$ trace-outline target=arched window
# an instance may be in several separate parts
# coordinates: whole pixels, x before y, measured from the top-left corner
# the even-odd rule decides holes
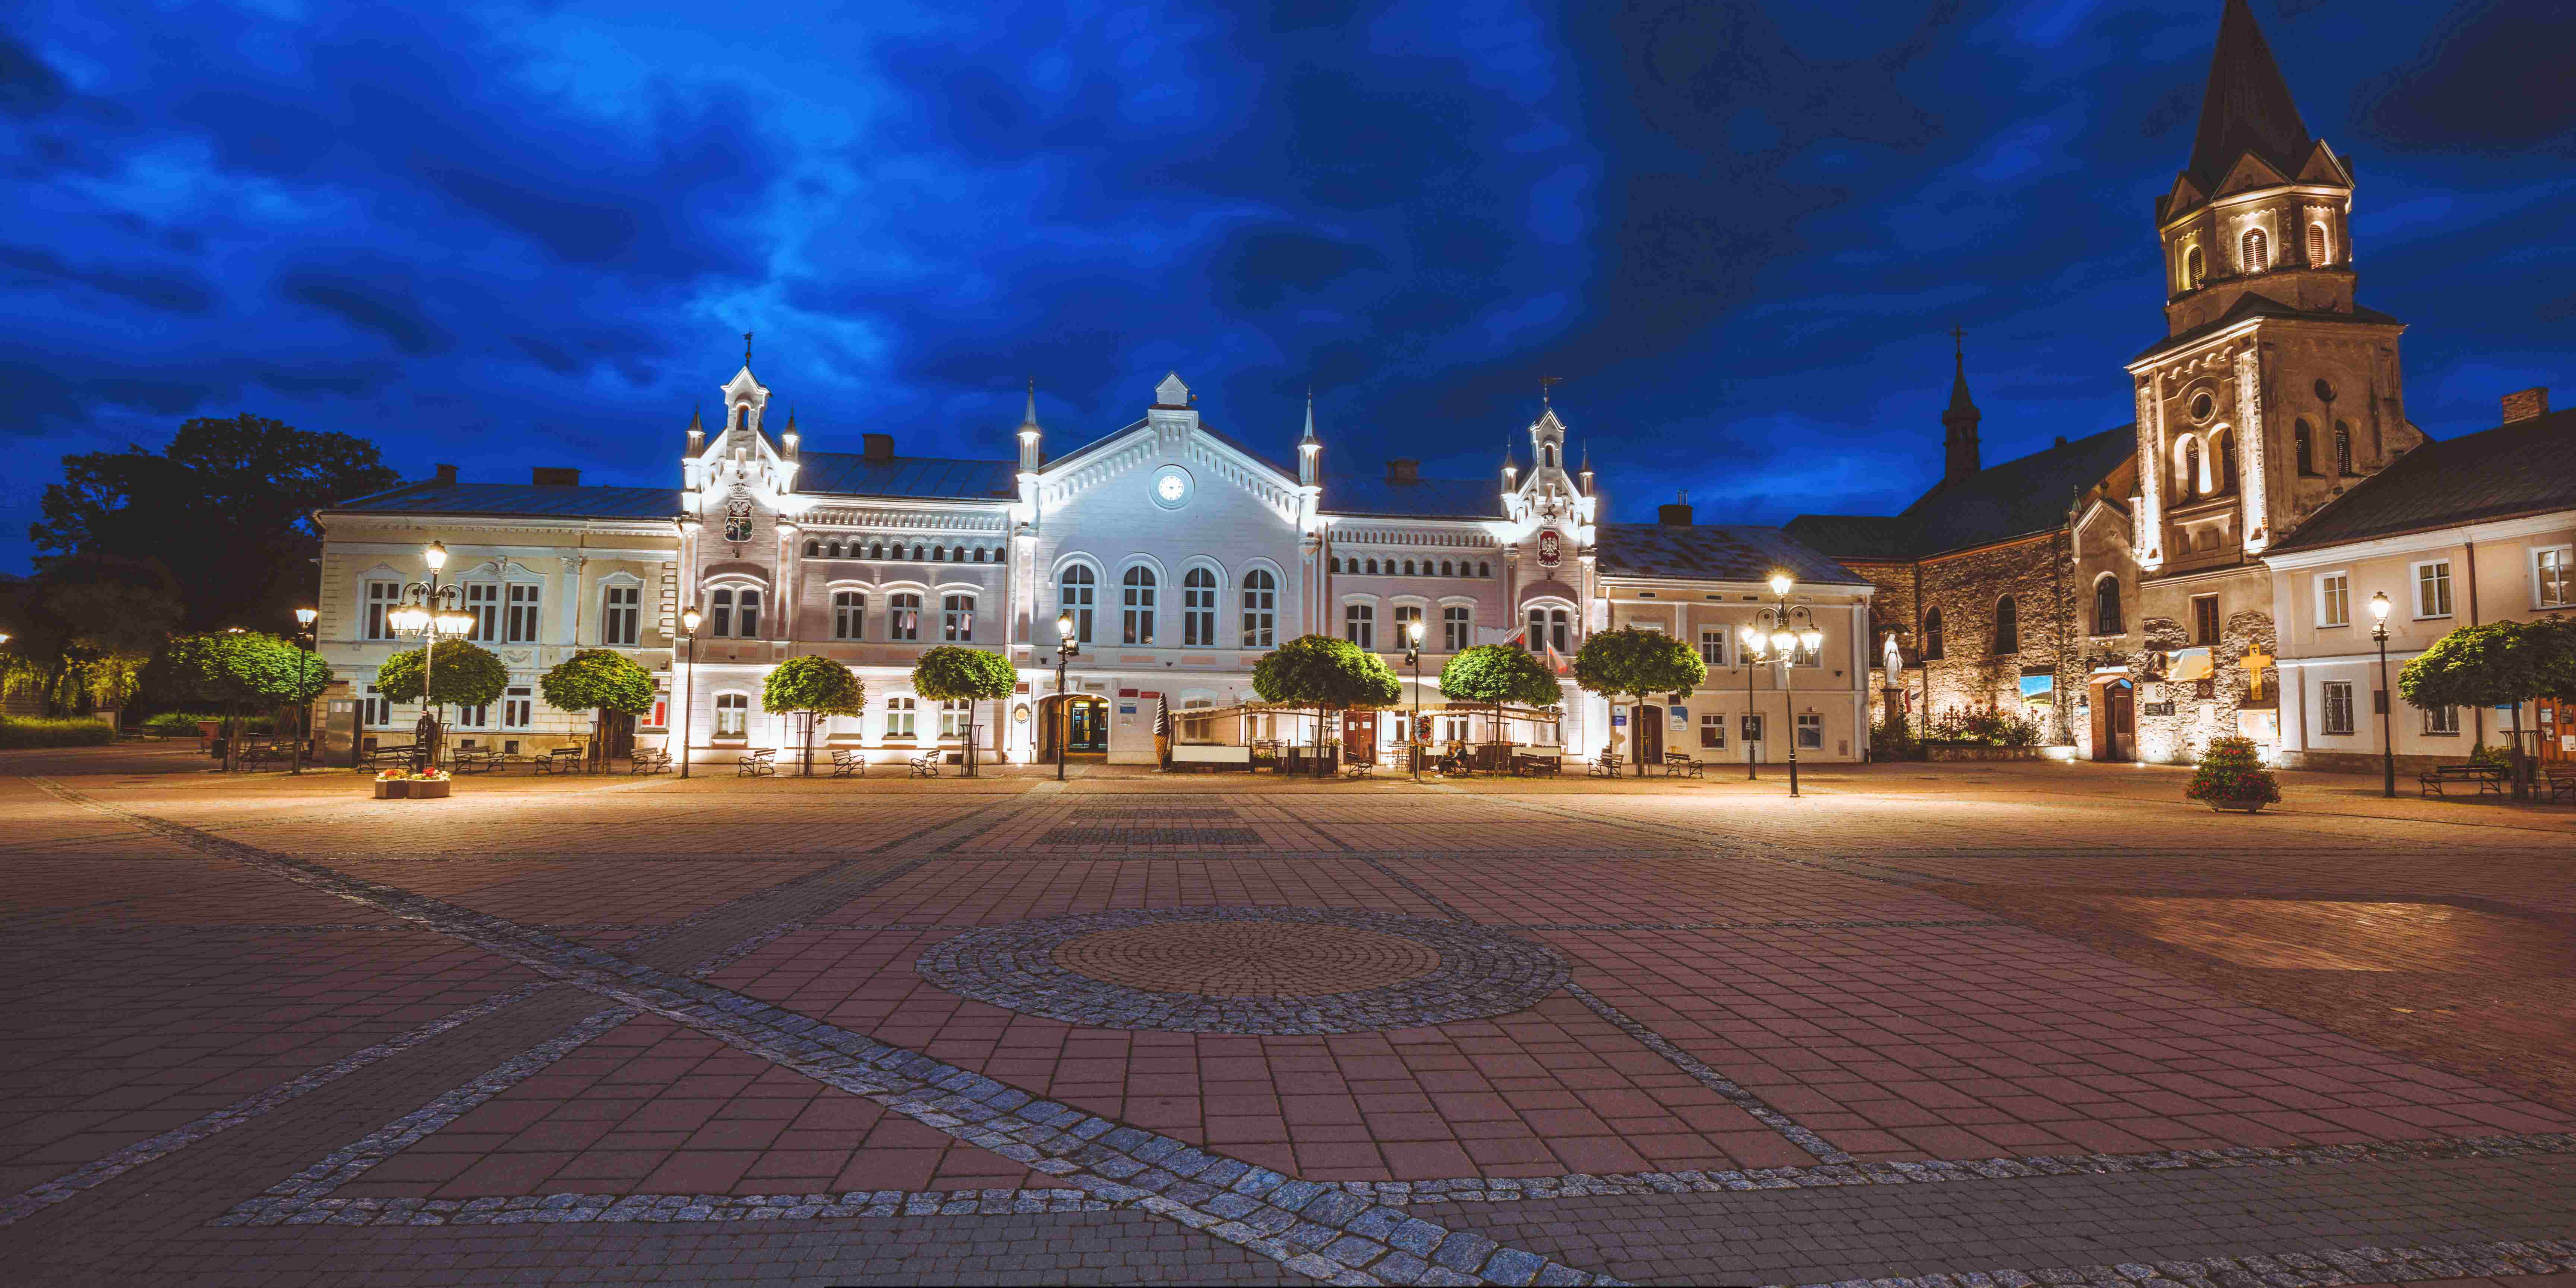
[[[734,429],[748,429],[751,412],[751,406],[746,402],[737,407],[734,423]]]
[[[843,544],[837,540],[827,544],[827,556],[837,558],[843,555]]]
[[[1059,609],[1061,614],[1070,615],[1074,623],[1073,639],[1078,643],[1089,643],[1093,641],[1096,582],[1095,573],[1086,565],[1076,564],[1066,567],[1060,576]]]
[[[833,593],[833,639],[858,641],[864,638],[864,620],[866,597],[862,592],[841,591]]]
[[[1477,571],[1475,575],[1480,578],[1490,577],[1490,568],[1489,563],[1480,561],[1476,564]]]
[[[1367,575],[1377,575],[1379,571],[1378,562],[1375,558],[1368,558],[1365,563],[1365,571]]]
[[[1403,562],[1403,575],[1407,576],[1411,576],[1415,574],[1415,566],[1413,560],[1408,559]]]
[[[870,544],[868,558],[876,560],[882,560],[886,557],[884,544],[880,542]]]
[[[820,555],[822,550],[821,542],[810,539],[805,543],[804,554],[810,557]]]
[[[2232,492],[2237,484],[2236,436],[2232,433],[2219,433],[2213,435],[2218,471],[2217,489],[2221,492]]]
[[[1188,647],[1214,647],[1217,643],[1215,624],[1217,600],[1217,578],[1213,571],[1204,567],[1193,567],[1184,574],[1184,645]]]
[[[918,641],[920,637],[920,621],[922,598],[921,594],[905,592],[892,595],[889,601],[889,639],[896,641]]]
[[[1439,575],[1445,577],[1454,576],[1454,570],[1452,561],[1446,560],[1442,560],[1440,566],[1440,571]]]
[[[1545,465],[1551,467],[1557,465],[1554,445],[1543,446],[1541,454]]]
[[[2315,475],[2313,433],[2309,423],[2302,419],[2294,423],[2294,457],[2296,473],[2301,476],[2311,476]]]
[[[736,692],[716,695],[714,736],[739,738],[747,736],[748,695]]]
[[[2200,289],[2205,279],[2205,261],[2201,249],[2195,245],[2188,250],[2186,257],[2186,283],[2188,289]]]
[[[933,561],[944,562],[948,560],[948,549],[943,547],[933,547],[931,553]]]
[[[1243,576],[1242,609],[1243,647],[1272,647],[1275,638],[1276,581],[1272,573],[1262,569],[1252,569]]]
[[[2306,229],[2306,244],[2308,263],[2313,266],[2326,266],[2329,262],[2328,235],[2322,223],[2311,223]]]
[[[708,618],[709,632],[713,637],[728,638],[732,636],[732,621],[735,595],[730,588],[721,588],[711,592]]]
[[[2001,654],[2019,653],[2017,604],[2013,597],[2005,596],[1998,600],[1995,611],[1994,624],[1994,652]]]
[[[914,561],[925,561],[925,551],[923,546],[917,544],[912,547],[911,558]]]
[[[977,547],[973,552],[973,561],[977,563],[982,563],[987,562],[987,549],[982,547]]]
[[[2351,448],[2351,439],[2349,427],[2345,422],[2338,421],[2335,428],[2334,447],[2338,475],[2349,477],[2355,473]]]
[[[965,562],[967,557],[966,548],[962,546],[952,548],[950,556],[951,562]]]
[[[2115,635],[2124,633],[2125,629],[2118,581],[2115,575],[2104,574],[2097,580],[2094,590],[2094,635]]]
[[[2268,269],[2268,240],[2264,231],[2259,229],[2247,229],[2241,240],[2241,268],[2244,273],[2258,273]]]
[[[1122,580],[1122,641],[1130,645],[1150,645],[1154,643],[1154,626],[1157,613],[1155,573],[1142,565],[1127,569]]]
[[[1924,621],[1924,642],[1922,656],[1926,659],[1940,659],[1945,656],[1943,623],[1940,611],[1935,607],[1927,612]]]
[[[2185,500],[2199,496],[2201,475],[2199,443],[2197,439],[2187,439],[2182,443],[2181,470],[2178,491]]]

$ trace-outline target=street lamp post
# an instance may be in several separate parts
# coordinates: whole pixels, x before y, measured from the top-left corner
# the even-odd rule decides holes
[[[2372,634],[2378,648],[2380,701],[2383,731],[2383,797],[2392,798],[2396,795],[2393,753],[2393,693],[2389,690],[2387,666],[2387,646],[2389,635],[2387,619],[2393,605],[2385,592],[2376,592],[2369,605],[2375,620]]]
[[[702,617],[698,609],[692,605],[681,613],[680,622],[687,640],[685,665],[682,674],[681,697],[676,719],[670,723],[679,741],[680,777],[686,780],[690,775],[690,747],[689,738],[694,715],[688,701],[693,697],[694,652],[697,633]]]
[[[1075,622],[1070,612],[1060,613],[1056,623],[1059,633],[1057,675],[1058,722],[1058,782],[1065,781],[1069,744],[1069,725],[1070,707],[1067,689],[1067,671],[1070,658],[1081,652],[1074,638]]]
[[[429,574],[427,580],[403,585],[396,605],[388,614],[388,624],[394,631],[423,637],[423,712],[415,731],[412,760],[414,771],[424,771],[435,764],[443,704],[434,702],[434,647],[442,635],[468,635],[476,619],[462,608],[461,588],[442,584],[439,579],[448,555],[443,543],[434,541],[423,551]]]
[[[1422,676],[1421,671],[1421,655],[1426,633],[1426,624],[1418,619],[1407,624],[1408,639],[1407,660],[1414,674],[1412,711],[1407,731],[1407,758],[1412,777],[1417,782],[1421,781],[1420,767],[1427,743],[1422,724],[1421,703]]]
[[[1789,795],[1798,797],[1796,715],[1789,673],[1801,649],[1811,656],[1819,655],[1823,636],[1808,605],[1792,605],[1788,599],[1795,582],[1785,573],[1774,573],[1769,580],[1777,604],[1760,610],[1740,634],[1748,677],[1748,712],[1752,702],[1751,668],[1755,662],[1770,662],[1776,666],[1779,686],[1783,693],[1788,743]],[[1748,765],[1750,766],[1751,740],[1747,740]]]
[[[305,681],[313,651],[313,637],[318,614],[316,608],[300,607],[293,611],[299,625],[297,639],[303,655],[299,662],[298,686]],[[300,774],[306,743],[310,741],[312,730],[310,698],[303,703],[300,719],[301,730],[291,760],[291,774]]]

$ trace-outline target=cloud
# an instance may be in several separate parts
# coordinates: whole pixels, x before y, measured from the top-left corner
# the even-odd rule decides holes
[[[334,316],[356,328],[383,337],[405,353],[417,355],[440,352],[451,345],[450,337],[423,310],[417,297],[418,289],[405,272],[380,268],[303,268],[282,275],[277,286],[281,296]]]
[[[216,301],[215,290],[192,274],[180,271],[158,272],[78,267],[68,264],[57,253],[43,248],[0,245],[0,266],[38,278],[79,285],[164,312],[186,315],[201,315],[211,311]]]

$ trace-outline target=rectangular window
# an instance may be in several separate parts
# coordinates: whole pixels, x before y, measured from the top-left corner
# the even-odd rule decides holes
[[[1821,714],[1802,714],[1797,717],[1796,737],[1799,748],[1809,750],[1820,750],[1822,743],[1822,725]]]
[[[489,727],[491,711],[489,704],[467,706],[462,704],[456,708],[457,713],[456,722],[460,728],[481,729]]]
[[[502,716],[504,729],[529,729],[532,725],[533,691],[531,686],[511,686],[505,691]]]
[[[1700,718],[1700,746],[1705,749],[1723,749],[1727,744],[1726,716],[1719,713],[1703,713]]]
[[[515,583],[508,586],[504,640],[515,643],[533,643],[538,640],[540,625],[539,620],[540,586],[529,583]]]
[[[636,646],[640,638],[640,618],[641,586],[621,584],[607,586],[603,592],[602,642],[606,646]]]
[[[1701,630],[1699,640],[1699,653],[1704,664],[1712,668],[1726,666],[1726,649],[1728,638],[1725,630]]]
[[[466,610],[473,620],[468,639],[493,642],[499,638],[499,585],[494,583],[474,583],[463,586]]]
[[[366,727],[388,727],[391,723],[391,704],[381,693],[376,685],[370,684],[363,687],[361,704],[362,710],[362,724]]]
[[[2562,607],[2576,604],[2576,557],[2576,552],[2567,547],[2534,551],[2535,607]]]
[[[740,693],[718,694],[715,705],[714,737],[742,738],[747,736],[748,696]]]
[[[1764,715],[1753,713],[1741,716],[1741,726],[1745,740],[1752,743],[1764,742]]]
[[[1393,608],[1394,637],[1391,643],[1397,646],[1409,646],[1412,642],[1410,631],[1413,625],[1423,621],[1424,616],[1422,607],[1417,605],[1398,605]]]
[[[949,642],[971,642],[973,638],[973,620],[976,597],[971,594],[950,594],[943,597],[942,639]]]
[[[365,584],[363,638],[370,640],[388,640],[394,637],[388,618],[389,612],[399,600],[400,582],[372,580]]]
[[[1472,634],[1472,611],[1464,606],[1450,606],[1443,609],[1443,650],[1452,653],[1460,652],[1469,647]]]
[[[2317,580],[2317,624],[2320,628],[2349,626],[2350,622],[2349,575],[2343,572],[2321,574]]]
[[[1350,604],[1345,606],[1345,620],[1346,640],[1364,649],[1374,649],[1374,609],[1372,605],[1362,604]]]
[[[2219,641],[2220,629],[2219,601],[2217,595],[2202,595],[2192,597],[2191,602],[2194,634],[2192,642],[2197,645],[2216,645]]]
[[[1466,741],[1470,727],[1470,718],[1466,716],[1452,715],[1444,715],[1439,718],[1439,737],[1445,743]]]
[[[759,638],[762,630],[761,591],[746,589],[739,592],[735,629],[739,637],[748,639]]]
[[[2328,681],[2323,683],[2323,734],[2338,736],[2349,736],[2355,732],[2355,715],[2352,683],[2347,681]]]
[[[837,640],[863,640],[866,597],[863,593],[843,591],[834,593],[832,637]]]
[[[2427,708],[2424,712],[2424,734],[2436,736],[2456,736],[2460,733],[2459,708],[2452,706]]]
[[[967,733],[970,703],[963,700],[941,702],[940,707],[940,736],[944,739],[963,739]]]
[[[920,625],[921,596],[913,593],[898,593],[890,599],[889,639],[900,642],[918,641]]]
[[[2416,565],[2416,602],[2415,615],[2419,618],[2447,618],[2453,614],[2450,565],[2446,559]]]
[[[912,739],[916,737],[917,702],[915,698],[908,696],[896,696],[888,699],[885,736],[890,739]]]

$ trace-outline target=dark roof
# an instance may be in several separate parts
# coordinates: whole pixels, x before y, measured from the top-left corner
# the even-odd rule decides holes
[[[2453,439],[2423,443],[2312,515],[2275,553],[2314,548],[2533,513],[2576,508],[2576,407]]]
[[[2245,0],[2226,0],[2188,172],[2205,192],[2215,194],[2218,185],[2241,157],[2252,152],[2287,177],[2295,175],[2312,142],[2278,66]]]
[[[363,512],[564,517],[673,519],[681,512],[681,495],[677,489],[516,484],[442,484],[428,482],[412,484],[324,507],[324,512]]]
[[[2123,426],[1989,467],[1958,481],[1936,485],[1899,515],[1885,518],[1844,515],[1801,515],[1785,526],[1790,536],[1844,559],[1916,559],[2054,530],[2062,526],[2075,495],[2109,477],[2135,450],[2134,426]]]
[[[2171,336],[2150,346],[2131,359],[2132,363],[2198,343],[2202,339],[2251,317],[2269,317],[2339,324],[2402,325],[2394,316],[2357,304],[2349,311],[2303,309],[2283,303],[2256,292],[2247,292],[2239,297],[2220,318]]]
[[[878,461],[857,453],[804,452],[795,482],[798,493],[916,499],[982,500],[1014,499],[1018,496],[1015,461],[892,456]]]
[[[1760,582],[1776,571],[1785,571],[1801,583],[1864,586],[1871,582],[1789,536],[1782,528],[1748,525],[1602,524],[1596,532],[1597,569],[1602,576],[1640,577]]]
[[[1323,513],[1354,516],[1483,519],[1503,517],[1499,480],[1421,478],[1409,483],[1397,483],[1379,475],[1323,479],[1320,508]]]

